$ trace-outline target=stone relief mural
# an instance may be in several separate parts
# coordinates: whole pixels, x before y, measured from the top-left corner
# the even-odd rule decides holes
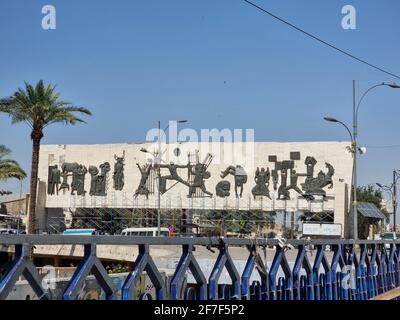
[[[75,191],[78,195],[85,195],[86,191],[85,190],[85,176],[87,172],[87,168],[83,165],[79,165],[76,169],[73,170],[72,174],[71,191],[71,195],[75,195]]]
[[[48,179],[47,192],[49,195],[53,195],[56,193],[58,196],[59,186],[61,183],[61,172],[58,168],[58,165],[53,165],[55,166],[49,166],[48,175]]]
[[[116,156],[118,155],[114,155],[114,158],[116,162],[114,165],[113,181],[114,185],[113,185],[115,190],[123,190],[124,184],[124,169],[125,155],[125,151],[123,151],[123,156],[121,157]]]
[[[257,168],[255,175],[254,182],[255,180],[256,186],[252,188],[252,193],[254,197],[255,200],[257,196],[264,196],[270,199],[271,199],[269,192],[269,187],[270,173],[269,168],[265,169],[266,168]]]
[[[139,185],[134,194],[135,199],[138,195],[145,195],[147,200],[149,195],[151,191],[151,187],[149,185],[149,178],[151,174],[152,169],[152,165],[148,163],[141,167],[138,163],[136,164],[141,174],[141,179]]]
[[[251,195],[255,200],[265,198],[272,200],[270,187],[276,193],[275,200],[291,200],[295,192],[308,200],[313,200],[315,196],[326,197],[326,188],[333,188],[333,177],[335,173],[334,167],[329,163],[325,163],[326,170],[321,170],[315,177],[315,167],[318,162],[313,156],[307,156],[303,163],[299,163],[301,156],[300,152],[290,152],[290,158],[281,160],[275,155],[266,156],[265,165],[257,167],[252,180]],[[136,190],[132,190],[135,198],[143,196],[147,199],[159,189],[162,195],[179,185],[187,187],[187,198],[205,198],[214,196],[208,189],[207,182],[211,177],[209,167],[215,157],[211,154],[207,154],[204,160],[200,162],[198,149],[194,153],[188,153],[188,160],[186,164],[177,164],[173,162],[159,164],[155,163],[135,164],[140,173],[140,178]],[[60,191],[70,191],[71,195],[85,196],[85,180],[88,172],[90,176],[90,183],[89,196],[107,196],[108,177],[111,167],[109,162],[105,162],[98,166],[90,165],[87,169],[85,165],[74,162],[61,164],[61,171],[57,165],[48,166],[47,194],[52,195],[58,195]],[[234,186],[234,197],[243,198],[244,187],[248,182],[248,175],[245,169],[239,165],[230,165],[219,174],[220,181],[214,180],[215,196],[221,198],[226,198],[232,196],[231,186]],[[113,190],[120,191],[124,190],[125,180],[124,170],[125,166],[125,150],[121,156],[114,155]],[[304,171],[299,169],[304,166]]]
[[[89,194],[92,196],[106,196],[107,194],[107,182],[108,174],[111,169],[109,162],[105,162],[99,166],[100,170],[95,166],[89,166],[89,172],[91,176],[91,183],[90,190]]]
[[[173,163],[156,165],[154,166],[156,170],[168,169],[169,175],[164,175],[160,174],[159,182],[159,186],[161,194],[165,193],[176,186],[178,183],[188,187],[188,198],[201,197],[212,197],[212,193],[208,191],[205,184],[205,180],[209,179],[211,175],[208,168],[212,161],[213,156],[209,153],[203,161],[204,162],[199,162],[198,153],[196,150],[196,154],[188,154],[188,163],[185,165],[178,165]],[[178,172],[181,168],[187,171],[187,180],[184,180]],[[173,184],[168,186],[168,181],[174,182]]]
[[[230,191],[231,185],[229,181],[223,180],[216,185],[216,195],[221,198],[225,198],[230,196]]]
[[[225,171],[221,172],[220,178],[224,178],[229,175],[235,176],[234,177],[234,181],[235,193],[236,197],[240,197],[241,199],[243,192],[243,186],[247,181],[247,174],[242,166],[238,165],[236,166],[229,166]],[[238,193],[238,189],[240,189],[240,193]]]
[[[328,163],[325,163],[326,168],[329,169],[327,173],[320,171],[316,177],[311,176],[307,177],[305,183],[301,184],[301,185],[303,189],[307,194],[316,195],[321,195],[326,196],[326,191],[322,189],[328,186],[329,190],[333,188],[333,182],[332,178],[334,174],[335,171],[332,165]]]
[[[84,185],[85,175],[87,171],[86,167],[78,163],[74,162],[75,163],[63,163],[61,167],[61,171],[60,176],[62,179],[61,185],[58,191],[65,190],[65,189],[70,190],[72,195],[76,193],[79,195],[85,195],[85,189]],[[72,177],[71,186],[68,182],[68,177]]]

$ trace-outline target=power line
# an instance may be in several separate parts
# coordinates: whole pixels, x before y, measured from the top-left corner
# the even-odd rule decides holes
[[[400,80],[400,76],[397,75],[386,70],[382,68],[372,64],[367,61],[357,57],[350,53],[337,47],[334,45],[325,41],[310,33],[300,28],[281,18],[263,8],[248,0],[242,0],[245,2],[251,5],[261,11],[265,13],[287,25],[296,30],[301,32],[306,35],[318,41],[323,44],[324,44],[337,51],[370,67],[394,77]]]

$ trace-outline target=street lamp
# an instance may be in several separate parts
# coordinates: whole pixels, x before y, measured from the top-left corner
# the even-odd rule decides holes
[[[158,193],[158,203],[157,218],[157,222],[158,236],[162,235],[161,234],[161,215],[160,217],[161,209],[161,201],[160,184],[161,172],[160,167],[162,159],[161,152],[161,121],[158,121],[158,150],[156,153],[152,153],[147,150],[143,148],[139,151],[141,151],[145,153],[151,153],[155,159],[155,163],[157,164],[157,170],[158,186],[157,191],[158,189],[157,195]],[[179,120],[175,121],[178,124],[186,123],[189,121],[187,120]],[[166,128],[163,130],[164,132],[169,128],[170,124],[168,124]]]
[[[390,192],[392,198],[393,214],[393,230],[394,238],[392,239],[397,239],[396,228],[396,221],[397,201],[397,185],[399,178],[400,180],[400,175],[399,171],[395,170],[393,170],[393,181],[391,185],[389,186],[383,185],[379,183],[375,184],[380,188],[385,191]]]
[[[352,196],[353,194],[352,201],[353,225],[353,239],[356,240],[358,239],[358,227],[357,194],[357,152],[361,150],[357,147],[358,123],[358,112],[361,104],[367,94],[374,89],[378,87],[385,86],[395,89],[400,89],[400,85],[394,83],[390,84],[384,82],[373,86],[364,92],[357,104],[356,103],[356,87],[355,80],[353,80],[353,133],[351,133],[349,127],[342,122],[334,118],[330,117],[323,118],[327,121],[342,124],[346,128],[350,135],[352,144],[351,151],[353,155],[353,165],[352,188],[353,189]]]
[[[349,134],[351,141],[351,145],[350,152],[352,153],[353,157],[353,163],[352,182],[351,180],[352,187],[352,191],[351,196],[353,200],[351,208],[351,212],[353,213],[353,239],[357,239],[358,234],[357,225],[357,204],[355,198],[356,200],[356,187],[357,189],[356,182],[355,174],[356,162],[356,142],[354,138],[354,134],[352,134],[350,129],[344,122],[340,121],[335,118],[331,117],[324,117],[324,121],[325,120],[329,122],[338,123],[345,127],[345,128]]]
[[[340,121],[333,117],[324,117],[324,121],[325,120],[329,122],[338,123],[345,127],[348,132],[350,136],[351,141],[353,141],[353,136],[349,128],[346,124],[341,121]]]

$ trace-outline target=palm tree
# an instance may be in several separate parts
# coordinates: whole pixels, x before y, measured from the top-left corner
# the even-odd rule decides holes
[[[86,108],[74,106],[69,102],[59,100],[60,93],[56,91],[56,87],[50,84],[44,84],[43,80],[39,80],[35,87],[25,82],[25,89],[20,88],[11,96],[0,100],[0,112],[8,113],[13,124],[21,122],[28,124],[31,130],[32,150],[32,157],[30,187],[29,221],[28,233],[35,233],[36,229],[35,224],[36,200],[38,176],[38,171],[40,144],[44,134],[44,128],[53,123],[75,124],[84,121],[75,116],[75,112],[91,115],[91,112]]]
[[[2,145],[0,145],[0,181],[3,181],[8,179],[9,178],[16,178],[20,180],[24,179],[26,176],[26,174],[16,161],[10,159],[4,158],[4,157],[8,156],[11,152],[6,146]],[[0,190],[0,195],[9,193],[10,192]]]

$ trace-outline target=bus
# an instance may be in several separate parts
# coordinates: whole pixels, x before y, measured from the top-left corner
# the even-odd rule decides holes
[[[127,228],[123,230],[122,229],[121,235],[126,236],[141,236],[154,237],[158,236],[158,228],[156,227],[139,227],[137,228]],[[164,237],[168,237],[170,234],[170,232],[168,228],[164,227],[160,228],[160,236]]]

